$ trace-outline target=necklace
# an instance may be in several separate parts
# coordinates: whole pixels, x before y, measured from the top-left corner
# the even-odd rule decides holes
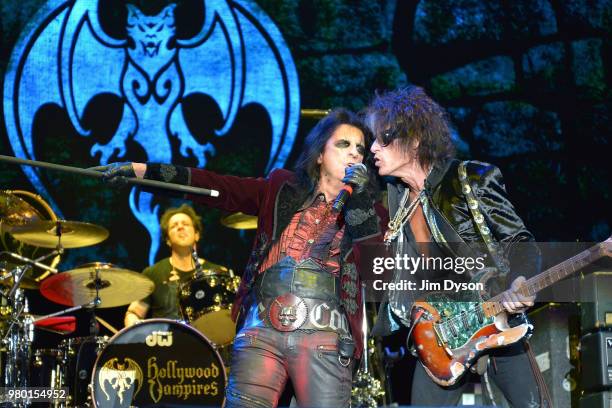
[[[408,222],[414,214],[419,204],[421,199],[424,195],[424,190],[420,191],[417,197],[407,206],[406,205],[408,201],[410,189],[406,189],[403,195],[398,209],[394,216],[390,221],[388,225],[388,229],[384,236],[385,245],[389,246],[393,240],[395,240],[398,236],[406,222]]]
[[[168,281],[172,282],[180,280],[181,273],[179,273],[183,270],[178,270],[175,266],[172,260],[171,256],[168,260],[172,268]]]

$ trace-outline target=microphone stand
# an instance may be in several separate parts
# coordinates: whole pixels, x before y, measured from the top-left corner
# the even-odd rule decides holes
[[[203,277],[203,268],[201,263],[200,262],[199,257],[194,243],[194,247],[192,253],[191,252],[192,259],[194,262],[195,269],[193,274],[194,280],[197,280]]]
[[[71,166],[61,165],[40,161],[22,159],[10,156],[0,155],[0,162],[38,167],[50,170],[60,171],[79,175],[97,178],[102,178],[104,174],[99,171],[79,168]],[[217,197],[219,196],[219,191],[215,190],[189,186],[179,185],[179,184],[163,182],[154,180],[149,180],[134,178],[125,178],[127,184],[134,185],[138,185],[151,188],[159,188],[169,190],[173,190],[181,193]]]

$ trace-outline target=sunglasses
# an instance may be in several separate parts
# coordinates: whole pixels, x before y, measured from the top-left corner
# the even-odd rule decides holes
[[[399,131],[399,129],[395,128],[393,129],[388,129],[383,132],[376,137],[376,139],[380,145],[384,147],[388,146],[391,142],[397,138]]]

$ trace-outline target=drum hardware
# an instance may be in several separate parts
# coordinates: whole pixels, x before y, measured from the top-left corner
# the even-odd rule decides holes
[[[135,299],[124,300],[119,292],[128,293],[134,289],[134,282],[138,283],[135,294],[143,293],[143,297],[152,292],[153,283],[140,275],[127,277],[124,270],[99,263],[84,266],[92,271],[88,280],[76,271],[59,274],[55,268],[65,248],[76,248],[95,244],[107,238],[109,234],[105,228],[89,223],[59,220],[48,206],[42,200],[43,212],[48,212],[52,220],[44,221],[40,211],[10,191],[0,191],[0,231],[9,234],[19,242],[39,248],[51,248],[51,253],[34,259],[9,251],[0,252],[0,256],[8,256],[24,264],[18,265],[0,261],[0,338],[2,346],[0,350],[0,380],[3,387],[16,389],[29,386],[78,388],[78,392],[71,392],[72,407],[90,405],[88,388],[94,363],[106,340],[99,341],[89,357],[89,367],[85,370],[78,368],[83,360],[82,346],[75,349],[75,341],[63,342],[60,349],[33,350],[34,330],[40,329],[60,334],[67,334],[75,331],[76,319],[72,316],[59,316],[80,309],[91,310],[90,332],[96,336],[99,321],[116,333],[113,327],[95,315],[95,308],[126,304]],[[57,302],[72,307],[44,316],[32,316],[29,312],[23,289],[38,289],[42,280],[51,273],[63,276],[46,284],[52,289],[41,294],[51,293],[64,302]],[[130,281],[130,286],[118,285],[117,275],[110,278],[104,276],[107,269]],[[26,276],[35,266],[44,270],[44,274],[35,279]],[[54,258],[50,267],[42,262],[50,258]],[[65,403],[55,403],[57,407],[65,407]],[[7,242],[2,235],[2,243],[6,248]],[[142,290],[143,285],[152,288]],[[56,282],[64,282],[63,287]],[[28,403],[17,406],[30,406]]]
[[[6,293],[0,291],[0,296],[6,297],[8,300],[11,296],[9,292],[15,287],[18,287],[22,289],[38,289],[41,285],[35,280],[24,275],[28,269],[18,265],[7,265],[5,262],[0,265],[0,287],[10,291]],[[17,277],[17,286],[15,286],[15,277]]]
[[[57,274],[58,270],[41,262],[43,260],[59,255],[63,254],[62,248],[56,248],[54,251],[46,255],[35,260],[29,258],[13,252],[7,251],[0,252],[0,255],[7,255],[19,261],[24,262],[42,269],[53,274]],[[38,290],[38,287],[34,288]]]
[[[1,295],[9,300],[13,298],[17,289],[18,289],[23,278],[25,273],[30,267],[29,265],[23,265],[21,266],[17,266],[13,268],[10,272],[2,277],[3,282],[12,283],[10,290],[7,294],[3,293]]]
[[[37,266],[44,269],[49,272],[57,273],[57,270],[42,263],[43,261],[63,254],[63,247],[61,243],[62,231],[59,223],[57,228],[54,231],[57,242],[55,246],[47,247],[56,249],[35,259],[32,259],[15,253],[7,251],[0,252],[0,255],[7,255],[26,263],[25,265],[21,265],[11,269],[10,273],[3,274],[1,280],[8,283],[12,277],[12,286],[7,295],[3,295],[10,299],[12,297],[24,278],[26,271],[34,266]],[[18,239],[15,235],[15,230],[19,228],[26,228],[32,225],[32,223],[28,224],[14,226],[11,231],[11,235]],[[36,225],[43,222],[41,221],[37,221]],[[52,222],[58,222],[60,221],[50,221]]]
[[[7,265],[0,262],[0,285],[6,288],[14,286],[14,280],[11,271],[18,265]],[[19,287],[23,289],[29,289],[38,290],[40,285],[38,281],[27,276],[23,276],[19,283]]]
[[[63,368],[62,372],[64,380],[62,386],[69,389],[69,394],[67,405],[71,407],[78,407],[91,406],[91,383],[93,370],[96,360],[109,341],[109,336],[92,336],[83,337],[76,337],[63,340],[60,344],[60,349],[63,354]]]
[[[5,355],[2,370],[3,387],[17,389],[28,386],[28,377],[31,345],[34,338],[34,330],[33,321],[30,315],[28,315],[28,303],[25,297],[22,289],[16,289],[14,295],[11,299],[13,302],[12,312],[9,318],[9,324],[2,338],[2,348]]]
[[[5,320],[1,339],[3,356],[2,361],[2,387],[17,389],[28,386],[28,380],[31,345],[34,339],[34,329],[33,318],[29,313],[28,303],[22,286],[27,286],[24,276],[27,270],[31,268],[30,264],[12,267],[10,270],[3,268],[0,280],[7,289],[10,284],[10,289],[1,291],[0,295],[2,299],[2,316]],[[35,261],[41,261],[55,254],[41,257]]]
[[[51,349],[38,349],[33,351],[29,367],[29,386],[34,387],[43,387],[60,390],[65,385],[64,373],[65,369],[65,358],[63,350],[55,348]],[[62,408],[66,407],[64,401],[56,401],[52,403],[35,403],[30,406],[34,407],[45,407]]]
[[[16,265],[9,270],[4,268],[0,268],[0,285],[7,286],[11,285],[11,288],[7,294],[1,294],[7,298],[11,298],[18,287],[29,289],[39,289],[39,284],[36,280],[26,277],[25,273],[34,266],[44,269],[49,272],[57,273],[57,269],[53,268],[41,262],[45,260],[62,254],[64,250],[60,247],[36,259],[32,259],[12,252],[6,251],[0,252],[0,255],[8,255],[18,260],[27,263],[24,265]]]

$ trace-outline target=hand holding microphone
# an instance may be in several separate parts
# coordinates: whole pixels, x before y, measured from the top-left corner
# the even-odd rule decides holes
[[[333,204],[332,209],[337,212],[340,212],[348,199],[354,192],[358,194],[364,191],[368,182],[368,171],[366,165],[362,163],[357,163],[345,169],[345,176],[341,181],[347,185],[341,189]]]

